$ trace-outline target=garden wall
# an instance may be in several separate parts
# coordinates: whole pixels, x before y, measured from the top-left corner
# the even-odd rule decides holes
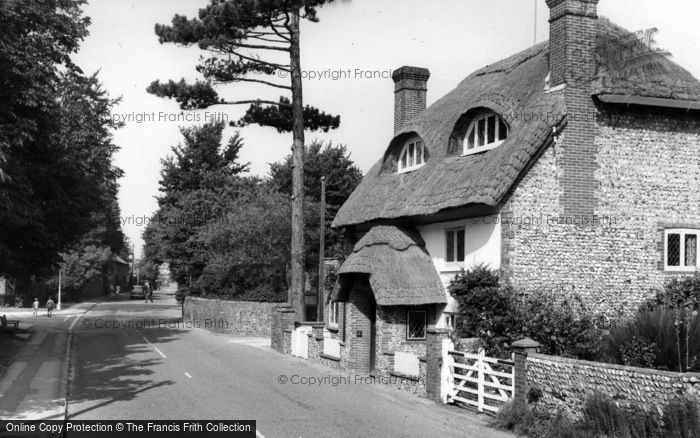
[[[272,320],[272,309],[281,305],[281,303],[234,301],[202,298],[187,296],[183,308],[183,318],[186,323],[190,323],[194,327],[202,328],[219,333],[231,334],[237,336],[259,336],[270,337]]]
[[[696,397],[700,403],[700,373],[679,373],[578,360],[533,353],[529,353],[526,360],[526,387],[539,389],[543,392],[539,403],[552,410],[562,406],[575,416],[579,416],[586,396],[596,391],[609,396],[624,406],[633,403],[638,403],[645,409],[660,413],[664,406],[675,397],[684,394]],[[518,368],[516,363],[516,386],[519,379]]]

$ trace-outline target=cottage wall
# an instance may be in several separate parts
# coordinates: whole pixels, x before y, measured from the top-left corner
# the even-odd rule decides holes
[[[597,121],[598,135],[595,140],[596,160],[596,206],[594,216],[580,217],[581,225],[562,222],[559,218],[562,213],[560,179],[563,173],[558,166],[559,142],[548,147],[525,176],[505,198],[502,207],[502,275],[511,281],[517,289],[525,292],[546,289],[579,293],[595,310],[611,315],[634,312],[641,302],[653,294],[652,289],[661,287],[671,277],[680,274],[663,272],[663,229],[675,226],[700,228],[700,196],[697,191],[700,180],[700,121],[682,113],[653,109],[632,109],[628,107],[621,111],[605,108]]]

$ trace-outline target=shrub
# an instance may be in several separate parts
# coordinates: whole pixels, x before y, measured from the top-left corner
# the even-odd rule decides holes
[[[654,309],[644,306],[631,321],[626,321],[611,329],[605,343],[605,350],[600,358],[607,361],[631,366],[652,367],[657,369],[686,372],[700,370],[700,364],[697,359],[700,355],[700,318],[683,309],[664,307]]]
[[[483,266],[478,266],[457,276],[449,286],[449,291],[459,304],[460,312],[457,328],[458,335],[465,337],[478,337],[489,355],[500,357],[510,356],[510,343],[524,337],[529,337],[539,342],[544,353],[587,359],[596,357],[602,335],[602,319],[594,317],[578,297],[544,291],[518,297],[509,286],[500,285],[497,274]]]
[[[663,436],[669,438],[687,438],[700,437],[700,418],[697,401],[687,396],[672,400],[666,407],[663,412]]]

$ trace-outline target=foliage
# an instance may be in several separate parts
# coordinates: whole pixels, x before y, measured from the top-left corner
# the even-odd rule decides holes
[[[611,329],[606,339],[606,348],[602,355],[603,359],[616,363],[639,366],[648,366],[658,369],[676,371],[700,371],[700,319],[697,315],[689,314],[684,310],[661,307],[651,310],[645,307],[637,313],[634,319],[623,322]]]
[[[666,438],[691,438],[700,436],[700,415],[698,401],[688,396],[682,396],[671,401],[663,410],[663,421],[662,436]]]
[[[692,311],[700,309],[700,273],[696,273],[692,276],[675,277],[670,280],[661,291],[659,291],[653,299],[646,303],[644,307],[648,309],[653,309],[661,307],[678,308],[684,308]]]
[[[291,86],[263,79],[267,77],[273,77],[279,72],[292,78],[292,64],[280,64],[277,58],[286,53],[291,58],[298,57],[298,28],[290,21],[290,15],[302,11],[300,16],[312,22],[318,21],[317,7],[333,0],[306,0],[226,1],[212,0],[210,4],[199,10],[198,18],[189,19],[181,15],[174,15],[171,25],[156,24],[155,31],[160,43],[173,43],[186,46],[197,44],[200,49],[208,52],[210,57],[202,57],[196,69],[205,78],[188,85],[184,80],[167,82],[153,81],[147,89],[149,93],[162,97],[175,99],[182,109],[201,109],[217,104],[250,104],[248,110],[240,120],[231,124],[238,127],[253,124],[272,127],[279,132],[293,132],[293,105],[289,97],[281,96],[277,102],[258,99],[237,101],[227,101],[221,98],[215,89],[215,85],[237,82],[249,82],[262,84],[291,92]],[[307,105],[302,109],[304,129],[327,131],[339,127],[340,117],[327,114],[316,108]]]
[[[247,170],[247,164],[238,163],[238,156],[243,143],[239,134],[234,135],[222,149],[221,144],[224,123],[210,123],[199,127],[182,129],[184,142],[172,148],[173,155],[162,161],[160,188],[161,194],[158,198],[159,209],[147,226],[143,236],[145,243],[145,258],[157,265],[165,261],[169,262],[172,278],[180,284],[189,284],[191,278],[197,279],[206,264],[208,249],[200,237],[200,231],[211,222],[221,218],[225,209],[226,195],[235,195],[235,190],[228,190],[235,182],[241,173]]]
[[[118,148],[112,142],[112,130],[120,126],[111,117],[111,110],[116,101],[108,96],[95,75],[86,76],[71,61],[70,57],[86,34],[89,19],[81,16],[82,0],[56,0],[49,2],[34,1],[5,3],[0,10],[0,77],[3,98],[0,102],[0,187],[0,224],[0,273],[14,277],[47,276],[55,273],[55,264],[60,261],[60,253],[77,250],[84,257],[85,252],[75,246],[79,240],[92,244],[93,237],[116,253],[124,250],[125,238],[119,226],[119,212],[116,199],[117,179],[123,174],[111,161]]]
[[[543,353],[560,355],[568,357],[590,358],[596,353],[602,334],[602,319],[594,317],[577,297],[557,293],[541,291],[519,297],[510,287],[501,285],[496,273],[483,266],[477,266],[455,277],[448,289],[459,303],[460,313],[457,330],[460,336],[480,338],[489,354],[501,357],[509,356],[511,343],[526,336],[539,342]]]
[[[362,173],[352,160],[346,146],[314,141],[305,148],[304,189],[310,206],[321,201],[321,178],[326,177],[326,222],[325,226],[326,240],[326,257],[345,257],[352,249],[349,245],[349,240],[345,230],[339,230],[331,229],[331,224],[338,210],[360,182],[362,178]],[[292,196],[292,173],[293,167],[291,154],[282,161],[270,164],[269,177],[272,185],[280,192]],[[319,237],[318,233],[319,209],[307,209],[307,214],[315,222],[314,226],[306,222],[306,238],[308,259],[307,266],[317,266],[318,260]]]
[[[525,435],[532,438],[596,438],[600,437],[619,438],[650,438],[663,437],[658,420],[650,413],[645,411],[642,406],[632,404],[624,408],[619,407],[615,401],[608,397],[595,392],[585,399],[580,420],[574,420],[565,412],[561,409],[551,413],[545,408],[537,405],[509,403],[500,410],[494,422],[495,427],[513,431],[519,435]]]

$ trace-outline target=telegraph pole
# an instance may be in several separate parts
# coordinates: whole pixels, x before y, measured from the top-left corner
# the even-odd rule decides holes
[[[317,310],[317,321],[323,321],[325,282],[325,268],[324,264],[325,252],[325,220],[326,198],[326,179],[324,175],[321,179],[321,191],[320,214],[320,233],[319,264],[318,287]]]

